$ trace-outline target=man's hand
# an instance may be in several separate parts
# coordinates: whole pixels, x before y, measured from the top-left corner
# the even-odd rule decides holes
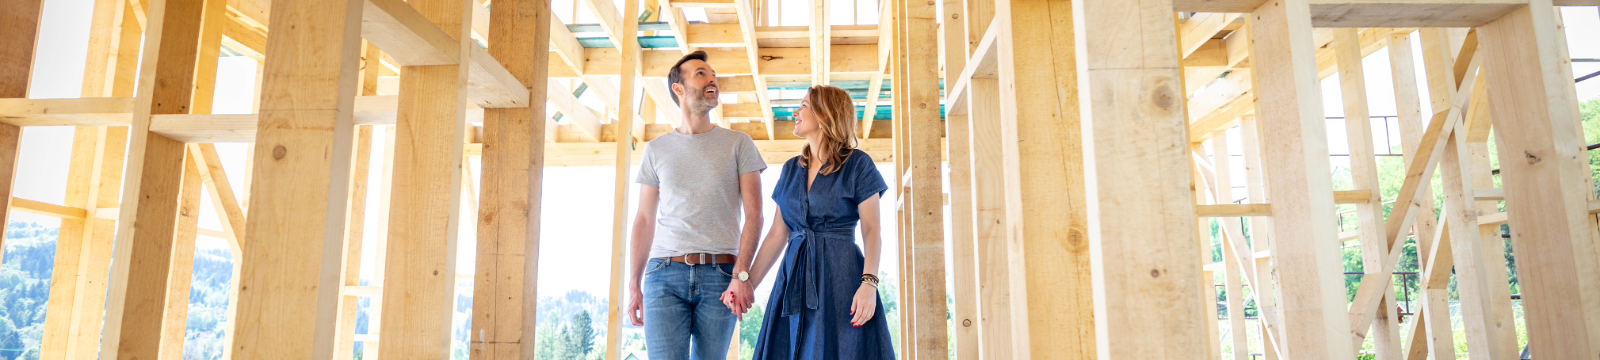
[[[733,313],[738,315],[742,321],[742,314],[748,311],[754,301],[752,285],[744,281],[733,279],[724,293],[723,298],[724,303],[731,309]]]
[[[627,318],[633,326],[644,326],[643,313],[642,292],[638,286],[631,286],[629,293],[629,301],[626,310]]]

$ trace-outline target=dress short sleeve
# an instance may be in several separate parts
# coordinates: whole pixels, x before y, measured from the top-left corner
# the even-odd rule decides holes
[[[850,170],[855,174],[854,183],[854,198],[857,203],[863,202],[875,194],[880,196],[887,190],[887,186],[875,163],[865,151],[856,150],[847,162],[851,163]]]

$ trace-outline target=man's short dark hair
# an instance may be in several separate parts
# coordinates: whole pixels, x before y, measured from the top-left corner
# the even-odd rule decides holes
[[[708,62],[708,56],[706,52],[702,50],[697,50],[681,57],[669,71],[667,78],[670,86],[672,84],[683,84],[684,78],[681,69],[681,65],[690,60],[699,60],[704,62]],[[675,103],[681,103],[677,94],[668,90],[672,98]],[[687,91],[686,85],[684,90]]]

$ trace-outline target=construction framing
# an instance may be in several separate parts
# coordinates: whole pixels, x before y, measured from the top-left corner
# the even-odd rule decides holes
[[[608,334],[620,334],[621,282],[631,170],[648,142],[681,124],[664,75],[684,52],[706,50],[729,102],[712,113],[719,125],[751,135],[768,163],[783,163],[802,148],[778,90],[833,83],[859,94],[861,149],[893,169],[899,315],[897,354],[914,359],[1219,359],[1226,343],[1233,359],[1349,359],[1366,350],[1379,359],[1455,358],[1454,330],[1463,331],[1471,359],[1510,359],[1529,348],[1542,359],[1588,359],[1600,352],[1600,202],[1596,199],[1560,6],[1600,6],[1593,0],[1004,0],[880,1],[877,25],[831,25],[828,0],[809,0],[810,26],[768,26],[767,1],[578,0],[598,24],[562,24],[545,0],[95,0],[81,98],[29,99],[36,50],[44,0],[0,0],[0,201],[10,209],[62,219],[40,353],[44,359],[167,359],[181,357],[195,239],[201,235],[225,239],[236,258],[225,359],[349,359],[358,341],[370,356],[412,359],[448,357],[457,282],[473,281],[472,359],[520,359],[533,357],[544,167],[603,166],[615,168]],[[59,205],[12,195],[23,133],[35,126],[74,126],[66,194]],[[1400,124],[1403,177],[1392,197],[1381,192],[1363,58],[1387,52]],[[252,114],[213,114],[218,56],[238,53],[261,62]],[[1408,242],[1415,245],[1421,294],[1397,299],[1394,276]],[[1363,265],[1357,290],[1348,301],[1340,245],[1358,240]],[[227,173],[213,143],[251,143],[245,173]],[[1328,147],[1347,140],[1352,189],[1335,188]],[[475,228],[476,273],[459,274],[456,254],[463,227]],[[354,335],[357,299],[373,300],[371,333]],[[1345,109],[1345,139],[1329,139],[1325,107]],[[202,192],[222,219],[220,231],[198,227]],[[374,274],[361,274],[362,238],[377,238]],[[1514,247],[1521,294],[1510,293],[1505,238]],[[1321,80],[1338,74],[1341,104],[1323,103]],[[1528,344],[1518,344],[1512,297],[1521,299]],[[1460,322],[1449,318],[1452,281],[1460,303]],[[1340,225],[1336,205],[1353,206],[1353,223]],[[620,356],[620,336],[606,337],[607,358]],[[709,20],[690,22],[684,8],[702,8]],[[368,188],[377,188],[378,208],[366,207]],[[379,226],[363,226],[368,211],[379,215]],[[466,163],[481,158],[481,182]]]

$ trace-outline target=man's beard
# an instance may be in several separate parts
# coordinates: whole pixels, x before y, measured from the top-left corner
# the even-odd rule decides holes
[[[712,109],[720,105],[719,99],[714,96],[710,96],[706,95],[705,87],[701,87],[692,89],[691,95],[686,99],[690,110],[698,114],[706,114]]]

